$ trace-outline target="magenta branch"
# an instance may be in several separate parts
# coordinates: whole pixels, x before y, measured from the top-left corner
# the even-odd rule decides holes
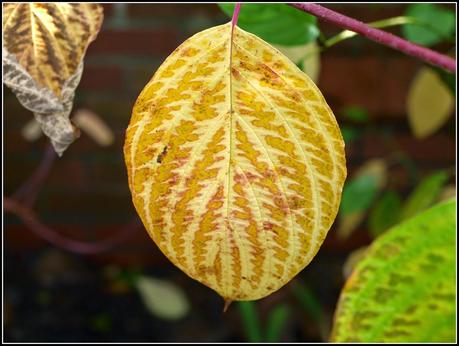
[[[406,54],[417,58],[425,62],[445,69],[453,73],[456,73],[456,60],[448,56],[410,42],[385,31],[373,28],[362,22],[313,3],[290,3],[289,5],[303,11],[311,14],[319,18],[351,31],[355,32],[369,39],[397,50]]]
[[[232,27],[236,26],[237,25],[238,17],[241,5],[240,3],[236,3],[233,14],[232,21]]]
[[[43,223],[33,209],[37,197],[45,180],[50,172],[56,157],[54,150],[51,145],[48,145],[43,156],[42,160],[37,168],[26,181],[19,188],[11,197],[3,197],[4,211],[15,215],[36,235],[59,248],[72,252],[82,254],[95,254],[110,250],[115,247],[123,243],[136,232],[143,228],[136,219],[119,228],[111,237],[90,243],[71,239],[61,234],[56,230]]]

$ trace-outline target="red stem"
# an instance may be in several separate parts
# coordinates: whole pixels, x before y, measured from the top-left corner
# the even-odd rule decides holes
[[[124,226],[110,238],[91,243],[83,242],[68,238],[44,224],[32,209],[33,205],[45,179],[48,175],[57,156],[51,145],[49,145],[45,152],[39,165],[27,180],[18,189],[11,198],[4,196],[4,211],[14,214],[19,217],[28,228],[41,238],[58,247],[69,251],[81,254],[94,254],[109,250],[125,241],[129,237],[136,231],[142,228],[138,221],[134,221]]]
[[[25,205],[31,208],[34,204],[38,195],[38,193],[42,186],[44,181],[48,175],[57,156],[51,144],[48,146],[39,165],[28,179],[19,188],[13,195],[14,199],[19,201],[23,200]]]
[[[58,233],[41,222],[34,211],[28,207],[8,197],[4,197],[4,210],[18,216],[28,228],[40,237],[58,247],[75,253],[84,254],[95,254],[109,250],[122,243],[136,231],[141,228],[137,221],[128,224],[122,228],[116,233],[108,239],[105,239],[97,242],[89,243],[70,239]]]
[[[415,44],[400,38],[390,33],[377,29],[373,28],[362,22],[346,16],[316,4],[312,3],[292,3],[287,5],[289,5],[305,12],[312,14],[317,17],[359,34],[369,39],[400,51],[408,55],[418,58],[423,61],[443,68],[453,73],[456,73],[456,61],[452,58],[429,49]]]

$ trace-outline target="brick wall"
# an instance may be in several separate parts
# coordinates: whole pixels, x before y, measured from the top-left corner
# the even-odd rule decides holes
[[[98,146],[84,134],[78,139],[56,163],[39,197],[36,210],[47,223],[76,239],[90,240],[108,237],[122,224],[131,220],[135,215],[128,187],[122,152],[124,133],[130,118],[131,108],[139,93],[161,63],[173,50],[189,36],[211,26],[225,23],[229,19],[213,4],[104,4],[105,19],[101,32],[88,49],[83,76],[76,94],[75,109],[82,107],[93,109],[115,132],[115,143],[106,149]],[[387,156],[399,149],[413,158],[422,175],[439,168],[450,168],[455,165],[455,123],[453,119],[435,135],[424,140],[416,140],[410,133],[405,112],[405,102],[410,82],[422,63],[387,48],[358,37],[336,45],[323,54],[319,86],[336,115],[341,126],[348,123],[341,115],[344,107],[357,105],[368,110],[371,120],[369,124],[361,126],[364,131],[364,136],[346,147],[350,175],[367,159]],[[25,142],[19,130],[31,118],[31,113],[22,108],[12,93],[5,87],[4,94],[4,167],[5,195],[9,194],[26,179],[39,161],[47,141],[43,138],[33,143]],[[111,252],[92,257],[97,261],[133,264],[167,263],[143,230]],[[15,218],[6,214],[5,246],[14,251],[23,252],[46,245]],[[343,13],[365,21],[372,21],[402,14],[405,5],[385,4],[381,5],[328,5]],[[414,183],[403,169],[395,167],[391,172],[392,184],[404,193],[412,188]],[[337,245],[332,232],[325,245],[325,251],[345,251],[369,240],[364,236],[353,238],[348,243]],[[321,22],[320,25],[326,36],[338,33],[338,28]]]

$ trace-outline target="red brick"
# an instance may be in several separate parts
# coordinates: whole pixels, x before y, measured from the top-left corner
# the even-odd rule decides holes
[[[381,135],[372,135],[366,135],[363,141],[363,148],[364,154],[367,158],[376,157],[387,156],[396,151],[399,150],[408,155],[411,159],[423,162],[440,163],[455,163],[455,138],[442,134],[437,134],[424,139],[417,139],[411,135],[401,135],[394,137],[386,138]]]
[[[372,117],[396,117],[404,114],[406,97],[410,83],[416,71],[418,64],[416,60],[402,57],[398,59],[394,58],[386,59],[371,57],[356,58],[329,56],[325,53],[322,58],[322,65],[319,86],[329,104],[336,113],[344,107],[356,105],[366,108]]]
[[[22,106],[12,91],[8,87],[4,86],[3,111],[5,129],[12,130],[20,130],[25,124],[28,121],[33,118],[33,113],[29,110]]]
[[[113,4],[102,3],[104,4],[100,4],[103,6],[104,20],[108,19],[109,18],[113,15]]]
[[[72,190],[79,191],[88,185],[90,181],[87,168],[83,161],[78,161],[74,160],[70,161],[66,159],[65,160],[61,160],[55,164],[47,179],[49,182],[46,186],[54,186],[65,185],[69,186],[69,182],[71,181],[71,186]]]
[[[174,18],[181,17],[189,18],[199,13],[208,16],[214,16],[219,15],[226,16],[220,9],[217,4],[189,4],[184,3],[180,4],[130,4],[128,8],[129,17],[138,17],[143,18],[147,17],[154,21],[156,18],[170,17]]]
[[[158,63],[152,63],[152,64],[136,66],[129,66],[129,71],[127,75],[128,80],[130,89],[135,95],[135,100],[141,91],[150,80],[153,76],[160,64]]]
[[[140,89],[136,94],[130,93],[119,95],[107,94],[100,90],[100,93],[96,92],[87,93],[81,90],[81,99],[80,107],[90,109],[98,114],[110,127],[114,131],[126,130],[135,100],[140,92]],[[115,140],[117,140],[119,136],[115,136]]]
[[[47,243],[46,241],[36,235],[30,230],[25,226],[21,224],[17,225],[5,225],[4,232],[5,246],[10,250],[16,251],[25,252],[38,249],[46,245]],[[15,218],[15,216],[10,216],[6,212],[5,219],[8,220],[8,218]]]
[[[172,266],[166,257],[162,253],[156,254],[148,252],[128,251],[117,251],[113,250],[113,251],[101,253],[96,255],[89,255],[88,257],[92,259],[95,262],[105,265],[118,265],[124,267],[154,266],[164,268],[168,265]]]
[[[109,90],[111,91],[116,90],[120,91],[123,87],[123,73],[121,69],[115,66],[89,66],[84,67],[82,78],[77,90]]]
[[[97,53],[114,54],[122,54],[137,55],[142,54],[147,55],[160,56],[171,53],[180,43],[177,32],[174,28],[154,29],[135,29],[117,30],[109,29],[101,31],[95,41],[89,46],[87,54],[92,55]]]
[[[348,253],[363,246],[369,245],[372,241],[371,237],[366,229],[366,225],[365,221],[362,222],[359,228],[352,233],[352,235],[345,239],[342,239],[337,236],[337,229],[339,222],[337,218],[334,224],[329,232],[326,237],[322,246],[321,252],[328,252],[334,254],[332,255],[344,254]]]
[[[146,264],[163,266],[168,264],[168,260],[149,237],[147,233],[144,229],[139,229],[131,236],[121,243],[113,247],[106,251],[90,255],[80,255],[87,256],[97,262],[105,264],[115,264],[133,266],[146,265]],[[57,248],[60,247],[46,241],[25,226],[21,225],[10,225],[5,228],[5,242],[9,250],[20,252],[26,252],[38,249],[45,246]],[[90,243],[96,241],[102,241],[111,237],[120,229],[121,225],[106,226],[99,228],[93,228],[88,231],[83,228],[78,226],[50,225],[59,234],[67,237],[73,240],[77,240]]]
[[[92,255],[91,258],[97,262],[107,264],[111,263],[130,266],[141,265],[158,265],[163,266],[168,264],[168,260],[151,239],[145,229],[142,226],[133,230],[131,235],[121,244],[108,251]],[[123,225],[112,226],[112,228],[106,227],[96,229],[94,234],[97,234],[98,239],[110,238]]]
[[[10,155],[18,155],[18,153],[30,152],[32,150],[36,147],[42,145],[42,143],[32,142],[27,141],[21,134],[20,130],[9,130],[9,129],[4,132],[4,151]],[[21,123],[23,127],[26,123],[30,118]]]
[[[53,227],[72,238],[91,241],[109,238],[127,221],[136,216],[130,197],[122,154],[125,130],[129,121],[132,106],[142,87],[154,71],[156,65],[179,45],[183,31],[173,28],[178,19],[186,28],[193,15],[200,14],[225,18],[216,5],[192,4],[129,4],[129,23],[145,22],[152,18],[152,26],[159,24],[158,18],[169,25],[159,30],[149,29],[122,30],[104,29],[90,47],[88,53],[94,63],[85,65],[82,84],[77,89],[77,107],[88,107],[102,116],[115,132],[115,144],[102,149],[84,134],[73,144],[56,164],[47,180],[39,197],[36,210]],[[355,38],[339,44],[322,54],[322,76],[320,87],[342,126],[346,121],[339,116],[343,107],[357,105],[367,108],[372,119],[368,126],[378,130],[370,133],[368,128],[363,128],[365,136],[346,147],[348,172],[351,177],[366,159],[377,157],[387,157],[399,149],[414,159],[419,172],[423,174],[441,168],[448,168],[455,164],[454,118],[436,135],[425,140],[417,140],[410,134],[405,112],[406,95],[411,81],[421,64],[414,59],[362,38]],[[45,138],[33,143],[26,142],[20,135],[20,130],[32,113],[23,108],[9,90],[5,88],[4,112],[5,116],[5,192],[13,191],[39,163],[43,148],[48,142]],[[154,265],[175,268],[159,250],[143,229],[112,250],[89,257],[96,262],[126,265]],[[340,7],[341,12],[365,21],[382,19],[402,14],[404,5],[327,5],[331,8]],[[8,225],[4,236],[8,247],[22,251],[48,245],[23,225]],[[363,222],[361,226],[347,241],[339,241],[332,230],[324,243],[324,251],[344,253],[370,242]],[[390,187],[405,193],[412,189],[413,182],[403,166],[395,166],[390,169]],[[342,29],[319,20],[320,26],[325,33],[337,33]],[[141,54],[142,65],[128,64],[128,57]],[[112,59],[108,65],[103,58],[112,55],[120,54],[122,59]],[[104,3],[106,18],[110,16],[113,5]],[[380,123],[388,124],[389,136],[385,136],[386,128],[378,127]],[[153,58],[144,59],[146,54],[154,56]]]
[[[411,178],[410,173],[407,169],[407,167],[400,165],[402,164],[398,164],[393,166],[389,169],[387,188],[386,186],[385,190],[396,190],[401,191],[408,188],[411,188],[412,182]]]

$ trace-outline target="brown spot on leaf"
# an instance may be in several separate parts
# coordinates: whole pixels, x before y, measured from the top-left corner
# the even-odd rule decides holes
[[[249,182],[252,182],[257,179],[257,175],[254,174],[250,172],[247,172],[246,175]]]
[[[171,178],[169,180],[169,185],[171,185],[172,186],[177,184],[179,180],[179,175],[177,174],[173,174]]]
[[[231,70],[232,75],[235,79],[240,80],[241,78],[240,72],[234,67],[232,67]]]
[[[271,169],[267,169],[266,171],[265,169],[263,176],[274,181],[276,179],[276,175],[275,171]]]
[[[303,204],[302,199],[297,196],[292,196],[288,198],[288,203],[290,207],[290,208],[294,210],[302,208]]]
[[[215,268],[214,267],[202,266],[203,267],[199,267],[198,270],[201,274],[208,275],[210,275],[214,273],[215,272]]]
[[[246,181],[244,177],[243,174],[239,174],[239,173],[234,175],[234,181],[239,184],[243,185],[247,182]]]
[[[274,196],[274,204],[280,209],[285,212],[287,212],[289,208],[289,207],[286,202],[285,199],[282,194],[279,193]]]
[[[166,145],[163,149],[163,151],[158,155],[157,159],[157,163],[161,163],[167,153],[167,147]]]
[[[266,230],[272,230],[274,225],[270,222],[265,222],[267,221],[263,222],[263,229]]]
[[[283,167],[281,167],[280,166],[279,171],[280,174],[285,176],[286,175],[289,173],[287,169]]]

